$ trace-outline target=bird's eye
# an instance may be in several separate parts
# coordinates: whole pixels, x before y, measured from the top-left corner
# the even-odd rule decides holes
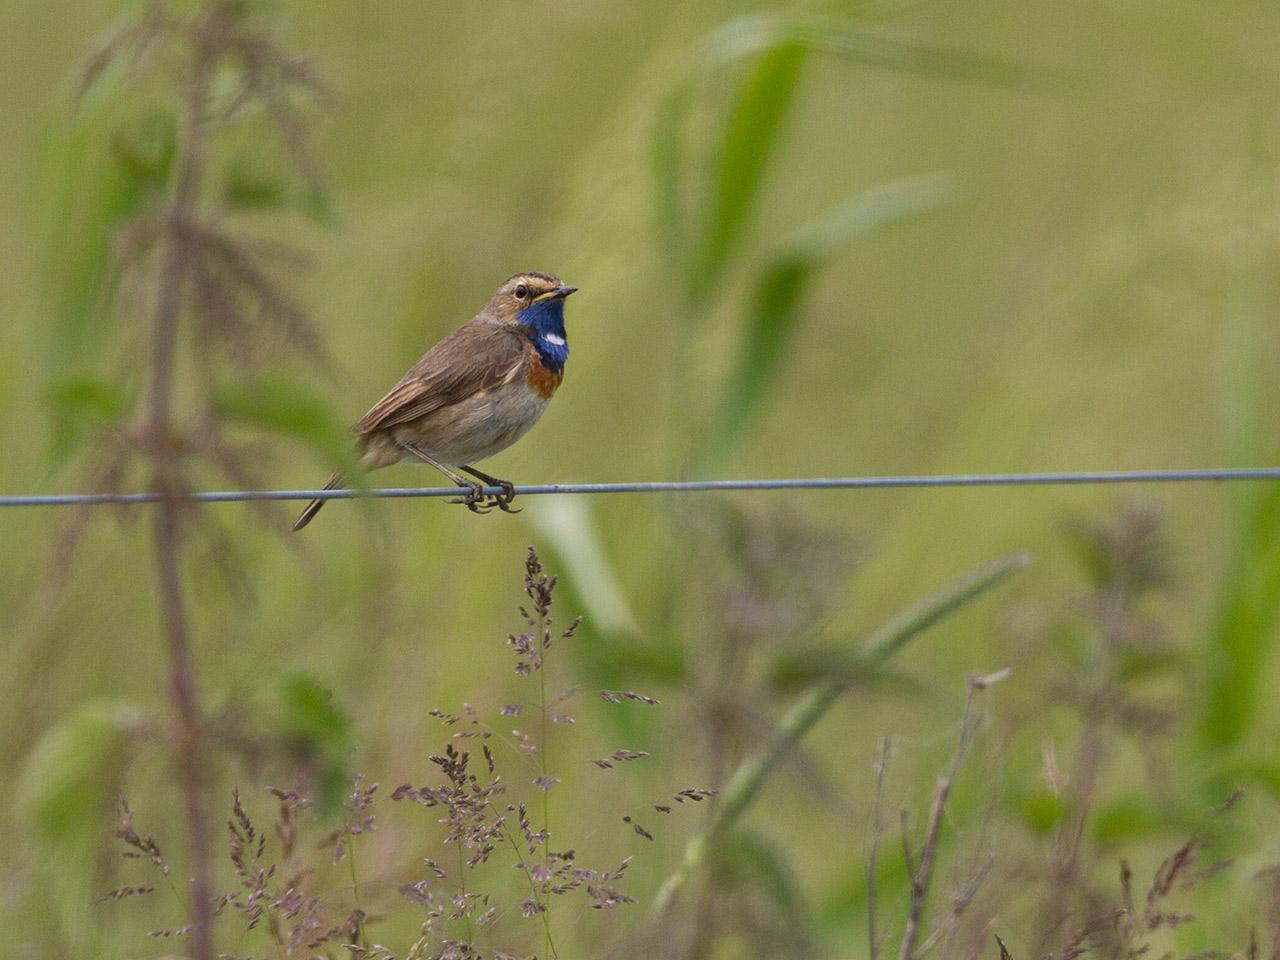
[[[515,288],[514,293],[517,299],[523,300],[527,298],[529,292],[528,287],[524,284],[518,284]]]

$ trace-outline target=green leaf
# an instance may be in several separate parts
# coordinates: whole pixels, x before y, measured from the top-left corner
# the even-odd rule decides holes
[[[767,162],[776,145],[806,57],[804,46],[785,42],[763,52],[741,80],[722,132],[716,161],[711,203],[690,276],[689,297],[695,309],[707,300],[723,274],[730,254],[743,238],[750,214],[758,202]]]
[[[298,381],[281,375],[267,375],[253,379],[234,382],[220,387],[214,399],[215,410],[228,420],[294,440],[312,449],[318,456],[336,469],[350,471],[356,464],[356,456],[349,431],[325,397]]]
[[[1265,663],[1280,633],[1280,486],[1272,484],[1237,485],[1227,493],[1232,502],[1225,569],[1208,635],[1207,688],[1199,721],[1199,739],[1204,750],[1213,753],[1243,741],[1257,711]],[[1226,421],[1231,431],[1228,458],[1233,465],[1275,460],[1274,419],[1267,415],[1264,386],[1266,347],[1273,329],[1254,278],[1242,271],[1233,278],[1228,306],[1229,360]]]
[[[279,208],[287,202],[288,187],[283,177],[268,164],[255,154],[240,154],[229,162],[224,172],[222,192],[225,205],[232,209],[254,210]]]
[[[1275,642],[1280,611],[1280,486],[1237,496],[1239,504],[1234,525],[1237,547],[1230,559],[1217,602],[1217,611],[1209,632],[1208,690],[1200,725],[1201,740],[1206,749],[1215,750],[1238,743],[1246,736],[1257,708],[1264,663]]]
[[[337,705],[332,693],[310,674],[295,673],[284,677],[279,686],[282,728],[287,735],[303,738],[330,748],[345,750],[350,746],[351,721],[349,715]]]
[[[954,178],[941,173],[907,178],[862,192],[811,221],[782,243],[770,259],[751,296],[746,327],[743,332],[739,357],[725,386],[714,446],[709,454],[707,467],[713,469],[723,463],[736,451],[776,379],[786,345],[794,333],[800,317],[802,296],[815,271],[834,253],[853,242],[915,217],[931,213],[954,202],[959,192]]]
[[[48,318],[47,375],[52,377],[82,358],[97,356],[103,333],[108,329],[109,306],[118,273],[111,242],[122,225],[145,208],[155,193],[152,179],[127,168],[134,162],[146,169],[144,151],[129,159],[120,152],[132,148],[126,142],[108,154],[102,142],[122,136],[109,133],[115,118],[100,111],[82,115],[72,127],[52,130],[41,145],[33,206],[38,218],[35,227],[47,266],[43,281],[41,313]],[[161,162],[154,153],[150,163]]]
[[[176,121],[171,112],[157,110],[148,113],[137,119],[124,122],[114,129],[109,139],[113,154],[120,166],[138,186],[159,188],[167,181],[176,152]]]
[[[1091,831],[1095,840],[1102,844],[1116,845],[1159,833],[1164,825],[1164,821],[1156,810],[1142,796],[1130,796],[1112,799],[1100,805],[1091,815]]]
[[[690,307],[695,313],[707,302],[723,275],[732,251],[741,243],[752,211],[759,201],[767,161],[777,145],[782,125],[795,94],[803,66],[809,54],[819,53],[875,67],[957,81],[982,83],[1034,92],[1055,92],[1069,88],[1077,82],[1063,71],[879,36],[864,29],[861,24],[877,14],[871,7],[863,18],[784,13],[751,14],[731,19],[708,34],[692,58],[695,68],[662,103],[654,128],[653,161],[657,190],[655,201],[660,245],[674,263],[688,262],[687,293]],[[687,261],[684,228],[682,130],[698,86],[727,65],[752,58],[756,61],[742,76],[720,135],[707,213],[703,220],[701,238]]]
[[[51,420],[52,436],[50,459],[53,468],[61,467],[80,446],[102,427],[119,421],[131,407],[131,392],[123,386],[93,376],[71,376],[55,382],[46,393],[46,406]]]
[[[223,173],[222,184],[222,201],[229,209],[242,211],[293,210],[326,227],[336,226],[339,220],[329,195],[320,184],[298,174],[281,172],[278,166],[257,153],[240,153],[228,163]]]
[[[319,679],[309,673],[292,673],[282,677],[275,686],[274,726],[290,745],[298,762],[315,770],[320,784],[319,806],[326,813],[336,810],[341,804],[351,776],[350,761],[353,745],[351,717]]]
[[[103,812],[110,804],[121,768],[123,753],[133,734],[141,725],[144,714],[135,705],[117,701],[91,701],[79,707],[44,733],[24,760],[17,787],[17,806],[43,844],[54,845],[69,836],[95,835],[101,826]]]
[[[1205,779],[1205,792],[1215,796],[1225,795],[1242,786],[1248,789],[1261,785],[1270,801],[1280,800],[1280,763],[1276,759],[1269,743],[1256,756],[1230,756]]]
[[[1043,787],[1028,794],[1015,804],[1026,824],[1038,834],[1047,835],[1059,822],[1064,811],[1064,803],[1059,795]]]
[[[15,809],[32,844],[32,876],[25,881],[38,883],[46,921],[58,931],[57,935],[73,946],[71,956],[100,956],[101,918],[86,906],[104,891],[96,888],[105,845],[109,843],[109,825],[134,736],[145,724],[145,715],[139,707],[123,701],[96,700],[82,704],[43,733],[21,764],[15,796]]]

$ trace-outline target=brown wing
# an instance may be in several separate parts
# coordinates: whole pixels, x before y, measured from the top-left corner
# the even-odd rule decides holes
[[[435,345],[410,370],[353,428],[354,434],[363,435],[416,419],[453,404],[502,382],[512,375],[524,357],[525,339],[519,331],[496,323],[472,321],[459,328]]]

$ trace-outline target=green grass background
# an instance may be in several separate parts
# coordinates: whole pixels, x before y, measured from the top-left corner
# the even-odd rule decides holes
[[[521,269],[550,270],[582,288],[567,308],[573,355],[563,389],[532,436],[485,467],[518,482],[655,479],[700,471],[759,280],[783,238],[850,195],[902,177],[948,171],[958,185],[954,203],[838,249],[813,273],[770,385],[735,454],[708,467],[726,475],[771,476],[1182,467],[1274,462],[1278,440],[1280,74],[1273,67],[1280,12],[1273,4],[974,2],[944,0],[884,13],[870,33],[1069,73],[1074,82],[1045,89],[953,80],[810,54],[717,295],[690,310],[680,261],[661,245],[653,166],[655,119],[680,78],[695,76],[686,228],[698,231],[699,190],[743,65],[698,73],[699,40],[747,8],[731,3],[381,2],[282,5],[286,42],[313,57],[336,95],[316,111],[313,132],[331,196],[331,224],[245,214],[243,227],[294,241],[315,263],[294,285],[338,362],[333,374],[306,374],[336,424],[355,420],[430,343],[478,310],[499,280]],[[502,640],[512,628],[523,546],[536,542],[554,566],[564,562],[544,532],[554,506],[531,498],[521,516],[476,517],[432,500],[329,506],[295,549],[238,504],[209,507],[237,542],[253,599],[231,595],[200,562],[190,566],[203,692],[210,707],[274,696],[276,679],[305,671],[350,713],[351,764],[388,784],[417,778],[437,738],[427,707],[501,701],[509,687]],[[853,639],[923,593],[992,556],[1026,548],[1036,562],[1000,594],[918,642],[898,664],[936,695],[923,701],[879,693],[855,697],[826,719],[814,739],[844,805],[819,809],[806,794],[772,789],[755,815],[785,849],[833,956],[862,947],[860,920],[841,892],[861,870],[874,740],[887,732],[908,738],[902,788],[918,808],[954,727],[966,672],[1015,665],[1014,679],[991,695],[1016,706],[1053,678],[1021,670],[1011,623],[1082,593],[1085,581],[1062,541],[1064,517],[1107,513],[1125,494],[1114,487],[742,495],[733,499],[758,512],[786,509],[867,541],[869,558],[843,585],[827,633]],[[5,809],[0,901],[12,956],[137,955],[152,907],[85,907],[80,880],[91,814],[42,841],[24,805],[22,772],[46,732],[95,701],[163,711],[165,658],[155,618],[145,528],[105,512],[86,537],[65,594],[51,607],[46,590],[58,512],[35,508],[0,514],[6,561],[0,589],[0,808]],[[57,317],[76,270],[111,119],[76,118],[69,95],[77,65],[128,5],[94,0],[8,0],[0,10],[0,265],[0,490],[29,493],[77,486],[77,462],[55,464],[49,387],[70,370],[110,373],[147,329],[144,312],[124,310],[82,348],[69,346]],[[1275,765],[1274,591],[1265,582],[1279,549],[1265,494],[1202,485],[1134,491],[1166,512],[1176,584],[1153,607],[1187,656],[1186,731],[1172,780],[1193,794],[1218,755],[1194,746],[1229,727],[1228,746],[1260,765]],[[673,589],[696,617],[700,565],[674,587],[654,573],[686,550],[680,512],[705,509],[697,498],[619,497],[591,500],[590,518],[643,638],[654,633]],[[120,785],[175,852],[180,848],[173,787],[160,748],[137,746]],[[318,486],[328,465],[284,439],[265,472],[276,487]],[[642,854],[637,886],[643,896],[680,857],[679,826]],[[696,783],[704,763],[689,738],[668,737],[661,772]],[[583,815],[587,833],[612,852],[629,848],[611,809]],[[1241,719],[1212,720],[1202,680],[1226,676],[1220,697]],[[1201,936],[1240,936],[1239,912],[1226,906]],[[1136,766],[1115,774],[1114,795],[1144,794],[1148,786]],[[1027,733],[1030,762],[1006,774],[1031,783],[1044,727]],[[427,482],[407,466],[380,475],[389,485]],[[675,718],[690,689],[659,684]],[[839,3],[823,11],[847,20],[874,8]],[[1268,839],[1249,854],[1258,866],[1280,854]],[[1260,828],[1274,812],[1262,796],[1249,821]],[[693,631],[672,633],[694,655]],[[1236,660],[1222,649],[1236,624]]]

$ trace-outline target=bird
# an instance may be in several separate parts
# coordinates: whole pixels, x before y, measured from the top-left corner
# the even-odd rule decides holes
[[[484,513],[495,507],[513,513],[514,485],[476,469],[473,464],[504,450],[525,435],[540,418],[562,382],[569,349],[564,322],[565,299],[578,289],[546,272],[517,273],[501,284],[481,312],[438,342],[353,426],[362,470],[374,470],[404,461],[429,464],[467,492],[449,502],[463,503],[473,512]],[[323,506],[325,499],[312,500],[293,523],[294,532],[303,529]],[[345,477],[337,472],[325,484],[326,491],[341,486]],[[485,486],[501,488],[501,493],[486,497]]]

